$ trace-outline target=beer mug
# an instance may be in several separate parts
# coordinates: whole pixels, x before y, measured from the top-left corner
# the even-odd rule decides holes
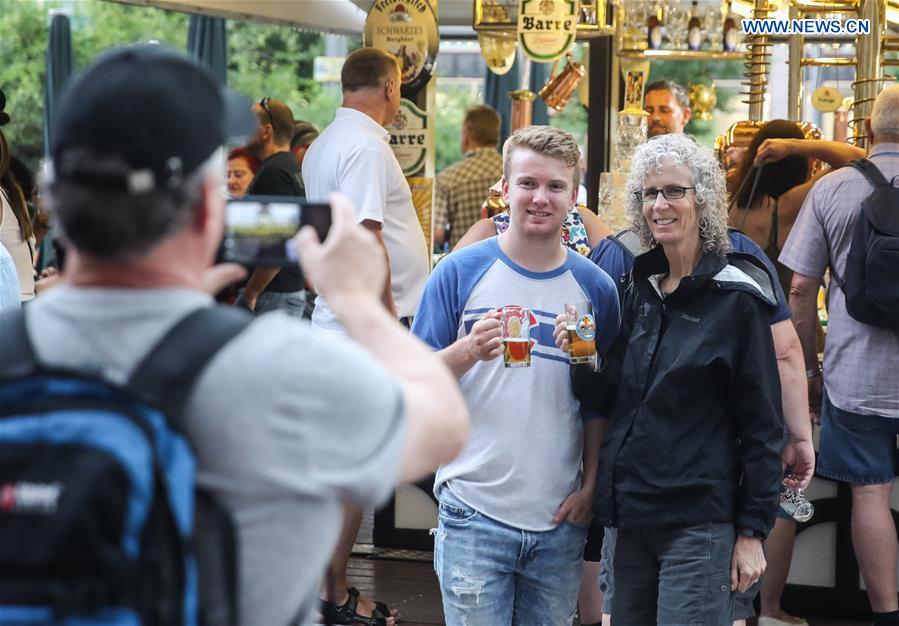
[[[530,367],[530,351],[531,347],[530,338],[530,322],[531,314],[529,309],[516,306],[508,306],[501,309],[501,317],[504,352],[504,364],[506,368]]]
[[[566,325],[569,347],[569,360],[571,364],[577,364],[592,363],[596,356],[596,346],[595,342],[596,332],[596,325],[591,302],[565,303]]]
[[[538,93],[548,107],[560,112],[564,109],[578,84],[585,74],[584,66],[574,61],[572,55],[567,53],[565,66],[558,75],[552,76]]]

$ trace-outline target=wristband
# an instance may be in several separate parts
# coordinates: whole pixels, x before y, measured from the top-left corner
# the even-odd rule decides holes
[[[812,379],[822,375],[823,371],[820,363],[811,369],[806,370],[807,379]]]

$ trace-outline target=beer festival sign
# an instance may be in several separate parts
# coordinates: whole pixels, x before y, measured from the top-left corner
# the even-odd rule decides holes
[[[430,79],[436,59],[439,43],[439,38],[436,16],[429,0],[377,0],[371,7],[364,28],[364,45],[388,51],[398,57],[402,66],[402,89],[404,97],[413,97]]]
[[[562,57],[572,46],[575,40],[577,24],[576,0],[520,0],[519,6],[517,31],[520,44],[530,59],[537,62],[550,62]]]
[[[414,176],[424,168],[426,157],[430,146],[427,113],[405,98],[400,100],[400,109],[387,129],[390,134],[389,143],[400,164],[405,176]]]

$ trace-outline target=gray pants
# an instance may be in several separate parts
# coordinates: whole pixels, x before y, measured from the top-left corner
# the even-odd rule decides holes
[[[614,555],[615,590],[612,605],[613,623],[617,626],[730,626],[733,619],[733,595],[730,590],[730,565],[735,539],[734,523],[721,523],[675,528],[619,529]]]

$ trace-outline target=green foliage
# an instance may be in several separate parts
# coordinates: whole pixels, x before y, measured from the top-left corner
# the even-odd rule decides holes
[[[7,109],[13,121],[3,129],[11,145],[13,152],[31,166],[36,167],[43,156],[43,102],[45,62],[51,8],[67,8],[72,14],[71,30],[75,72],[82,69],[101,51],[110,47],[155,40],[181,51],[186,51],[189,14],[133,5],[125,5],[103,0],[0,0],[0,85],[8,96]],[[229,20],[228,26],[228,84],[251,100],[269,96],[285,101],[293,110],[296,118],[306,120],[321,128],[330,123],[341,100],[339,87],[323,86],[313,80],[313,58],[324,53],[322,34],[297,30],[289,27]],[[349,42],[350,51],[362,45],[357,37]]]
[[[0,85],[7,98],[6,110],[12,121],[1,129],[10,144],[12,152],[30,164],[36,164],[42,153],[42,128],[43,92],[42,85],[48,28],[45,13],[36,3],[18,0],[0,0],[0,81]]]
[[[322,37],[317,33],[309,33],[282,26],[233,21],[228,21],[228,33],[229,85],[255,102],[266,95],[285,102],[293,109],[299,104],[306,105],[309,97],[320,91],[320,87],[312,78],[314,57],[323,54]]]
[[[12,119],[10,124],[3,129],[11,145],[11,151],[32,167],[36,167],[43,156],[43,101],[45,68],[49,31],[49,10],[59,8],[69,9],[72,16],[72,41],[75,72],[84,67],[100,52],[109,47],[154,40],[184,51],[186,44],[188,18],[186,14],[136,6],[128,6],[96,0],[84,1],[51,0],[44,2],[29,0],[0,0],[0,82],[7,96],[7,111]]]
[[[549,111],[550,118],[549,123],[552,126],[563,129],[572,134],[577,140],[580,145],[583,146],[588,134],[588,110],[581,104],[579,91],[576,89],[565,108],[561,112]]]
[[[456,83],[441,79],[438,75],[437,82],[437,92],[435,96],[437,114],[436,119],[436,155],[435,164],[436,172],[440,172],[446,167],[462,158],[460,144],[462,124],[466,109],[481,102],[478,96],[478,87],[471,83]]]

